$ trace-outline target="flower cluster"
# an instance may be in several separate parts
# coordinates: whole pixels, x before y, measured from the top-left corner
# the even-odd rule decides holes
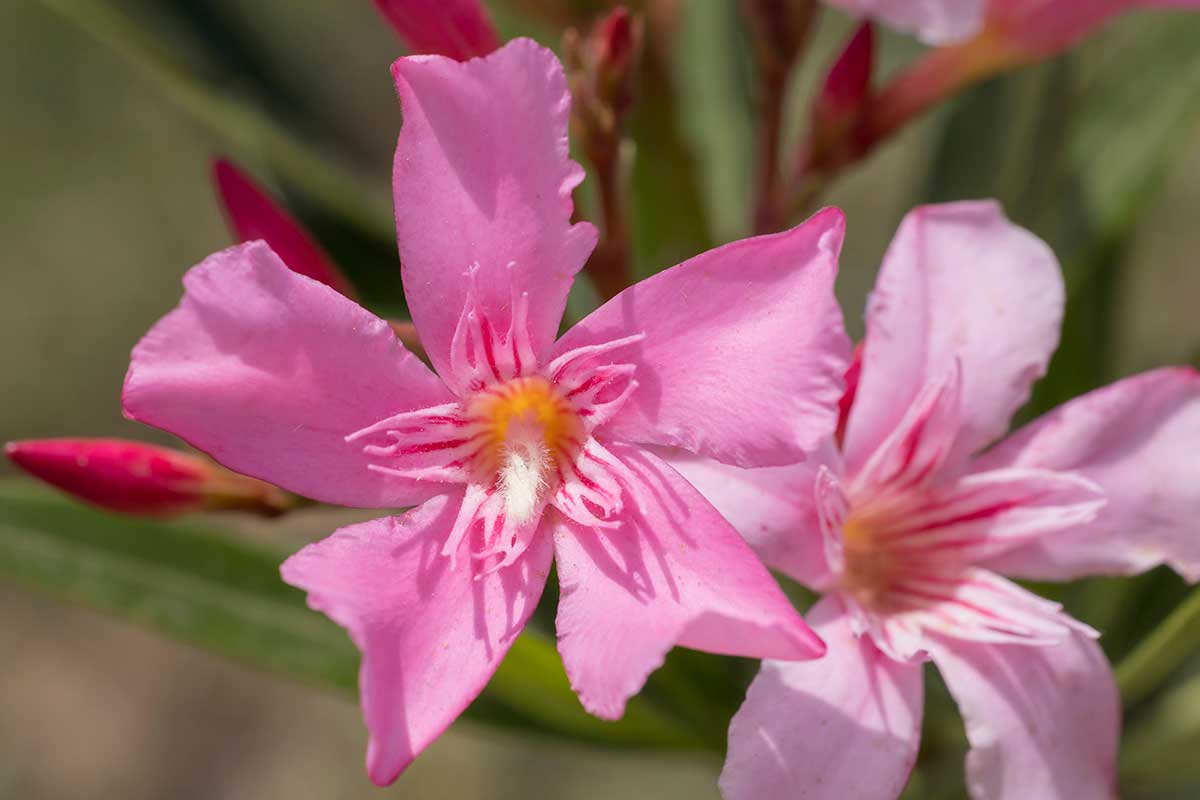
[[[215,165],[216,184],[241,243],[211,256],[185,275],[183,300],[134,347],[122,399],[126,416],[176,435],[213,459],[103,439],[11,443],[9,457],[39,477],[113,510],[166,514],[216,507],[283,513],[301,499],[390,512],[305,547],[282,564],[282,577],[348,632],[362,652],[360,695],[369,736],[368,776],[388,785],[479,695],[537,606],[553,565],[558,577],[557,644],[571,685],[589,713],[615,720],[674,646],[765,660],[730,728],[721,788],[727,799],[899,797],[918,756],[926,662],[933,662],[962,711],[970,744],[967,785],[975,800],[1112,798],[1121,704],[1096,631],[1014,581],[1133,574],[1165,563],[1190,581],[1200,580],[1199,375],[1189,367],[1154,370],[1085,395],[1006,436],[1057,346],[1066,293],[1053,251],[989,200],[922,207],[904,219],[879,272],[862,343],[853,351],[833,291],[845,226],[841,211],[826,208],[796,227],[724,245],[623,289],[560,335],[569,289],[598,243],[597,229],[574,218],[572,195],[585,173],[568,155],[569,78],[552,52],[526,39],[501,42],[478,2],[377,2],[377,6],[419,52],[393,64],[403,118],[393,170],[396,235],[411,326],[386,321],[362,307],[332,259],[248,177],[224,160]],[[829,0],[956,52],[988,53],[1007,65],[1053,55],[1128,6],[1196,6],[1183,0],[1116,2]],[[589,146],[615,163],[643,30],[622,10],[575,50],[589,107],[577,117],[606,135]],[[862,154],[845,146],[872,118],[873,32],[860,28],[814,103],[809,167],[831,168]],[[770,566],[821,595],[804,619],[767,570]],[[781,36],[789,67],[806,33],[811,8]]]

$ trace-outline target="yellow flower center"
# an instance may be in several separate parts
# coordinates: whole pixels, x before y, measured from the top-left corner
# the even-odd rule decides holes
[[[584,442],[585,430],[571,404],[555,385],[542,376],[528,376],[493,385],[477,394],[469,403],[468,416],[484,430],[485,442],[476,464],[485,476],[493,478],[505,496],[508,511],[518,523],[531,518],[545,494],[555,488],[559,471],[555,465],[568,463],[576,457]]]

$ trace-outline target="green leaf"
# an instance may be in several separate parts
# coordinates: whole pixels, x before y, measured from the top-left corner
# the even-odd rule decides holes
[[[736,4],[725,0],[690,0],[681,16],[676,67],[681,117],[685,136],[697,158],[704,201],[713,238],[719,242],[729,241],[746,235],[750,224],[752,179],[754,172],[754,127],[749,100],[748,59],[743,39],[742,24]],[[658,157],[656,153],[643,148],[643,158]]]
[[[383,185],[372,185],[331,162],[324,153],[298,138],[252,104],[234,96],[200,77],[155,37],[104,0],[41,0],[43,4],[124,59],[131,67],[188,116],[236,150],[256,153],[285,179],[308,195],[319,199],[325,207],[348,223],[386,241],[393,237],[391,202]]]
[[[0,481],[0,575],[152,628],[174,638],[298,680],[352,694],[357,682],[358,652],[336,625],[306,607],[302,593],[280,581],[278,567],[286,553],[193,524],[136,519],[94,511],[24,481]],[[477,721],[608,745],[628,747],[697,748],[709,746],[687,727],[641,699],[633,699],[622,722],[608,723],[587,715],[571,690],[552,641],[532,630],[520,635],[482,696],[464,715]]]

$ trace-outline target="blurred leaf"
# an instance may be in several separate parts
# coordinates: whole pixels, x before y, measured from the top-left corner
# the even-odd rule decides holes
[[[681,14],[681,28],[675,67],[679,86],[680,111],[685,135],[697,157],[704,203],[707,209],[710,231],[717,241],[726,242],[746,235],[750,224],[752,177],[754,173],[754,127],[749,100],[748,59],[737,4],[728,0],[690,0]],[[643,158],[656,158],[658,153],[651,153]]]
[[[278,566],[286,554],[196,526],[109,515],[76,504],[24,481],[0,481],[0,575],[155,629],[169,636],[314,685],[354,693],[357,681],[358,654],[346,635],[334,624],[306,607],[302,593],[280,581]],[[552,640],[530,630],[518,638],[482,696],[465,713],[468,719],[612,746],[686,748],[705,746],[698,736],[638,698],[630,703],[624,721],[607,723],[585,713],[570,688]]]
[[[1200,651],[1200,589],[1194,589],[1190,595],[1169,614],[1117,667],[1116,675],[1126,706],[1133,706],[1156,690],[1188,659]]]
[[[1125,738],[1120,756],[1120,770],[1123,796],[1163,797],[1162,791],[1170,787],[1180,788],[1200,785],[1200,760],[1195,756],[1200,750],[1200,675],[1195,675],[1154,703],[1153,707],[1132,725]],[[1195,797],[1194,793],[1179,796]]]
[[[161,92],[166,99],[236,151],[256,154],[285,180],[346,223],[385,243],[394,237],[391,202],[383,185],[365,182],[336,165],[308,143],[295,138],[288,129],[247,102],[202,79],[154,36],[103,0],[41,0],[47,6],[117,54]],[[341,263],[350,278],[356,283],[356,262]]]

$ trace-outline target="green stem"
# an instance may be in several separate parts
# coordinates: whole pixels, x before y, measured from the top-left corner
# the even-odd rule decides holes
[[[309,196],[320,199],[329,209],[347,222],[374,235],[389,238],[393,235],[391,204],[385,193],[364,188],[362,181],[331,163],[313,146],[296,138],[281,125],[248,103],[228,96],[195,76],[137,24],[102,0],[41,0],[44,5],[81,29],[125,60],[153,84],[165,97],[196,122],[236,148],[256,151],[284,177]]]
[[[1200,647],[1200,589],[1196,589],[1170,615],[1123,660],[1116,670],[1117,681],[1126,707],[1133,706],[1150,694],[1177,668]]]

